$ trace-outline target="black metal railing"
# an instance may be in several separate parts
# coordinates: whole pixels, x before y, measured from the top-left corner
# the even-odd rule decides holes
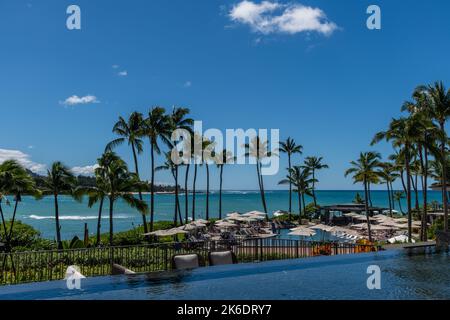
[[[332,242],[316,242],[267,238],[265,239],[257,239],[212,241],[150,244],[127,246],[103,247],[63,250],[37,251],[0,253],[0,285],[63,279],[68,266],[75,265],[79,267],[81,273],[87,276],[98,276],[111,274],[111,267],[114,262],[136,272],[150,272],[170,270],[172,256],[179,254],[197,253],[207,262],[208,252],[220,250],[232,250],[236,255],[240,263],[308,257],[324,255],[350,254],[364,252],[379,251],[379,246]]]

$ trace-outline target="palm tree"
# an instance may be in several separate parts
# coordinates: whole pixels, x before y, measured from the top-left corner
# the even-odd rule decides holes
[[[86,195],[88,196],[88,207],[92,208],[95,203],[99,202],[98,216],[97,221],[96,244],[97,246],[101,244],[101,223],[104,201],[107,196],[109,191],[105,175],[101,175],[107,172],[104,170],[96,170],[95,173],[96,185],[88,187],[82,186],[76,188],[74,193],[77,200],[81,201],[83,196]],[[117,161],[121,159],[114,153],[110,152],[105,152],[102,156],[98,161],[98,166],[104,168],[108,166],[113,161]]]
[[[263,177],[261,173],[262,164],[261,161],[266,158],[270,157],[274,154],[268,150],[268,140],[262,141],[259,136],[255,136],[257,137],[252,138],[250,142],[245,144],[246,152],[245,156],[254,158],[256,161],[256,166],[259,186],[263,208],[265,213],[267,213],[267,208],[265,196]]]
[[[181,225],[183,221],[180,214],[180,210],[178,192],[178,166],[176,163],[175,159],[173,159],[174,156],[172,152],[166,152],[165,155],[166,160],[164,164],[155,168],[156,171],[166,170],[170,170],[171,173],[174,179],[175,185],[175,191],[174,196],[175,194],[174,219],[174,225],[176,226],[178,223],[178,215],[180,219],[180,221]]]
[[[430,107],[429,110],[431,118],[436,121],[441,131],[441,142],[440,149],[441,153],[440,155],[442,166],[442,198],[444,210],[444,231],[448,233],[448,208],[447,185],[447,176],[445,163],[447,151],[446,150],[447,138],[445,128],[446,122],[450,115],[450,89],[446,90],[443,82],[437,82],[433,85],[419,87],[419,91],[425,91],[430,103]]]
[[[412,239],[412,221],[411,198],[411,164],[414,145],[422,136],[420,128],[419,117],[412,115],[408,118],[401,118],[392,120],[387,131],[377,133],[372,141],[372,145],[384,139],[387,141],[392,141],[394,148],[403,148],[404,159],[406,175],[407,206],[408,214],[408,233],[409,243]]]
[[[330,167],[326,164],[322,163],[323,157],[318,157],[312,156],[314,157],[306,157],[304,162],[306,167],[311,171],[313,180],[312,187],[312,191],[314,203],[314,206],[317,207],[317,201],[315,191],[315,173],[317,170],[326,169]]]
[[[206,185],[206,220],[210,219],[209,218],[209,205],[210,183],[210,177],[209,166],[209,162],[214,160],[214,153],[215,155],[214,147],[214,143],[206,138],[203,138],[203,141],[202,146],[203,150],[202,154],[203,156],[203,163],[205,164],[206,172],[206,180],[207,178]]]
[[[14,224],[19,203],[22,201],[22,194],[30,194],[39,199],[42,194],[37,188],[34,180],[26,170],[16,160],[8,160],[0,164],[0,210],[2,222],[5,233],[5,245],[8,252],[11,250],[10,243],[12,236]],[[9,232],[7,232],[6,223],[1,206],[1,195],[6,194],[14,195],[14,207]]]
[[[186,117],[189,113],[191,111],[187,108],[174,107],[172,111],[171,119],[172,130],[182,129],[187,131],[192,137],[192,125],[194,124],[194,120]],[[189,173],[190,163],[186,163],[185,177],[185,181],[184,185],[185,189],[185,222],[188,223],[188,179]],[[190,152],[189,156],[192,154]]]
[[[404,214],[404,212],[401,205],[401,200],[405,198],[404,193],[405,192],[399,191],[395,191],[393,194],[393,201],[397,201],[399,205],[399,208],[402,214]]]
[[[280,152],[285,153],[287,154],[288,158],[288,172],[292,168],[291,163],[291,159],[292,155],[296,154],[296,153],[301,155],[302,153],[303,146],[299,145],[296,144],[294,140],[289,137],[288,137],[286,141],[282,142],[280,142],[280,149],[279,147]],[[291,214],[292,210],[292,184],[293,183],[289,182],[289,214]]]
[[[279,182],[279,184],[292,184],[295,188],[295,193],[296,191],[298,196],[299,216],[299,222],[301,221],[302,211],[304,212],[306,208],[305,200],[304,195],[306,194],[312,196],[310,185],[313,183],[313,179],[310,178],[311,174],[308,168],[305,168],[301,166],[293,166],[289,171],[287,177]],[[303,205],[303,210],[301,209]]]
[[[137,156],[143,152],[143,141],[141,138],[144,132],[144,122],[143,115],[138,112],[133,112],[126,121],[121,115],[113,128],[113,132],[121,137],[110,142],[106,147],[105,151],[111,151],[117,146],[127,142],[129,146],[131,146],[135,168],[135,172],[138,178],[140,178],[139,173],[138,161]],[[144,233],[148,233],[148,227],[145,215],[142,215],[144,231]],[[142,192],[139,190],[139,199],[143,200]]]
[[[150,144],[151,166],[150,200],[150,231],[153,231],[154,217],[154,203],[155,163],[155,152],[160,155],[161,151],[158,142],[160,140],[161,140],[168,145],[170,145],[170,139],[171,131],[172,127],[170,117],[165,114],[165,109],[160,107],[154,107],[149,111],[148,118],[144,120],[144,133],[149,139]]]
[[[232,152],[225,149],[224,150],[216,155],[216,164],[220,171],[220,175],[219,194],[219,219],[222,219],[222,193],[223,173],[223,169],[225,164],[229,164],[235,162],[236,158],[237,157],[233,156]]]
[[[380,163],[380,167],[381,169],[378,173],[378,174],[386,184],[387,188],[388,201],[389,205],[389,213],[392,218],[393,202],[391,188],[392,183],[396,180],[396,178],[395,169],[393,164],[389,162],[383,162],[385,163]]]
[[[203,137],[197,133],[193,133],[191,143],[192,152],[191,153],[192,161],[194,165],[194,171],[192,189],[192,220],[195,221],[196,199],[196,186],[197,174],[198,164],[202,162],[203,156]]]
[[[114,153],[110,151],[104,154],[98,161],[100,165],[99,167],[95,169],[95,174],[101,177],[105,180],[103,185],[109,201],[109,242],[110,246],[113,246],[113,227],[114,205],[117,200],[122,199],[133,208],[136,208],[141,214],[145,214],[148,208],[145,202],[133,196],[134,191],[144,188],[144,183],[140,181],[135,173],[130,173],[125,162]]]
[[[368,227],[368,231],[369,241],[372,242],[369,209],[369,196],[368,194],[369,186],[368,186],[373,177],[377,175],[376,170],[379,167],[381,155],[376,152],[366,152],[360,154],[359,158],[355,161],[351,161],[350,163],[352,167],[345,172],[345,176],[352,174],[354,183],[362,182],[364,187],[365,197],[365,201],[364,201]]]
[[[56,232],[56,237],[57,241],[58,249],[62,249],[61,235],[60,230],[59,213],[58,196],[62,193],[67,193],[72,195],[74,187],[76,183],[76,178],[70,170],[70,169],[60,162],[59,161],[53,163],[50,170],[47,170],[47,176],[44,181],[44,186],[43,191],[47,194],[53,195],[54,199],[55,216]]]

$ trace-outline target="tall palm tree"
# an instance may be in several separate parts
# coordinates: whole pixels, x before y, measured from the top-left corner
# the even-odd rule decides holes
[[[393,203],[391,186],[392,184],[396,179],[395,169],[393,164],[389,162],[383,162],[385,163],[380,163],[380,168],[381,168],[378,172],[378,174],[385,183],[387,188],[387,192],[389,207],[389,212],[391,217],[392,217]]]
[[[293,166],[289,171],[285,179],[279,181],[279,185],[286,184],[291,184],[295,187],[294,191],[297,193],[298,197],[299,223],[301,220],[302,213],[306,208],[304,194],[312,196],[311,187],[309,186],[313,183],[313,179],[310,178],[311,174],[308,168],[305,168],[301,166]],[[301,209],[303,205],[303,210]]]
[[[154,195],[155,191],[154,187],[155,179],[155,153],[160,154],[161,152],[158,142],[162,140],[165,144],[170,145],[170,138],[172,126],[170,117],[165,114],[165,109],[161,107],[153,107],[149,112],[148,117],[144,121],[144,133],[149,139],[150,146],[151,166],[150,198],[150,231],[153,231],[154,219]]]
[[[225,148],[223,151],[218,153],[216,156],[216,164],[220,171],[219,195],[219,219],[222,219],[222,193],[223,173],[224,165],[227,164],[233,163],[236,159],[237,158],[233,155],[231,151],[227,151]]]
[[[121,115],[118,120],[115,124],[113,128],[113,133],[117,134],[120,137],[110,142],[106,147],[106,151],[111,151],[117,146],[127,142],[129,146],[131,146],[135,169],[135,172],[138,178],[140,178],[139,172],[138,161],[138,154],[141,154],[143,151],[143,142],[142,138],[144,131],[144,121],[142,113],[137,112],[133,112],[126,121]],[[148,227],[145,215],[142,215],[143,225],[144,229],[144,233],[148,233]],[[139,199],[143,200],[142,192],[139,190]]]
[[[91,208],[97,203],[99,202],[96,236],[96,245],[101,245],[101,222],[104,202],[108,195],[109,190],[107,183],[107,177],[105,176],[106,170],[96,170],[94,174],[95,174],[95,179],[96,181],[95,186],[80,186],[76,188],[74,193],[75,197],[78,201],[81,201],[83,196],[86,195],[88,196],[88,207]],[[115,153],[111,152],[105,152],[102,157],[98,159],[98,166],[104,168],[109,166],[111,162],[115,161],[119,161],[121,159]]]
[[[284,142],[280,142],[280,149],[279,147],[280,152],[285,153],[287,154],[288,158],[288,173],[292,167],[291,163],[291,159],[292,155],[296,154],[300,154],[301,156],[303,147],[302,145],[297,145],[294,140],[289,137]],[[291,214],[292,210],[292,183],[289,183],[289,214]]]
[[[95,171],[96,175],[104,178],[104,184],[105,192],[109,201],[109,242],[110,246],[113,246],[113,228],[114,206],[115,202],[119,199],[123,199],[130,206],[137,209],[141,214],[145,214],[148,208],[145,202],[139,199],[134,197],[133,192],[144,188],[144,183],[140,181],[135,173],[130,173],[125,162],[112,152],[107,152],[98,160],[100,165]]]
[[[447,176],[445,163],[447,151],[446,152],[447,137],[445,129],[445,125],[450,115],[450,89],[447,90],[442,82],[436,82],[435,84],[426,86],[419,87],[419,90],[425,91],[429,99],[430,105],[429,111],[432,119],[436,121],[441,131],[440,158],[442,165],[442,198],[444,210],[444,231],[448,233],[448,208],[447,185]]]
[[[192,150],[191,149],[191,154],[192,160],[194,167],[194,171],[192,187],[192,220],[195,221],[196,209],[196,187],[197,175],[198,165],[202,162],[203,156],[203,148],[204,150],[203,141],[203,137],[197,133],[192,134],[191,146]]]
[[[209,213],[209,205],[210,185],[210,180],[209,163],[210,163],[215,160],[214,159],[214,153],[215,155],[214,147],[214,143],[206,138],[204,136],[202,145],[203,151],[203,163],[205,164],[206,172],[206,217],[205,217],[207,221],[210,218]]]
[[[307,168],[311,171],[313,180],[312,187],[312,191],[314,203],[314,206],[317,207],[317,201],[315,191],[315,173],[317,170],[326,169],[330,167],[326,164],[322,163],[323,157],[317,157],[313,156],[311,157],[306,157],[304,163]]]
[[[189,108],[175,107],[174,106],[170,120],[172,126],[172,130],[182,129],[187,131],[192,136],[193,131],[192,128],[194,121],[192,118],[188,118],[187,116],[190,112]],[[185,177],[185,181],[184,185],[185,189],[185,222],[188,223],[188,182],[190,163],[186,163]],[[189,157],[191,154],[191,149],[190,152]]]
[[[412,151],[417,140],[421,138],[422,134],[420,128],[419,119],[416,115],[412,115],[407,118],[403,117],[392,120],[387,131],[377,133],[372,141],[372,145],[384,139],[387,141],[392,141],[394,148],[403,148],[404,159],[406,175],[406,181],[408,221],[408,238],[410,243],[412,240],[412,221],[411,198],[411,171]]]
[[[256,165],[258,181],[263,208],[265,213],[267,213],[267,206],[265,196],[264,184],[263,180],[263,176],[261,173],[262,164],[261,161],[266,158],[270,157],[274,154],[268,149],[268,140],[262,141],[259,136],[257,136],[251,139],[250,143],[243,144],[246,150],[245,156],[254,158],[256,162]]]
[[[381,155],[376,152],[365,152],[360,154],[359,158],[355,161],[350,161],[351,167],[345,172],[345,176],[352,174],[353,179],[354,183],[363,183],[365,196],[365,209],[367,220],[369,241],[372,242],[371,227],[370,222],[369,207],[369,203],[368,186],[373,177],[377,175],[376,171],[380,164]]]
[[[61,234],[60,230],[59,213],[58,196],[62,193],[71,194],[72,196],[74,188],[76,184],[76,178],[73,174],[68,167],[67,167],[62,163],[58,161],[53,163],[50,170],[47,170],[47,176],[44,181],[44,186],[43,191],[47,194],[52,194],[54,199],[55,217],[56,237],[57,241],[58,249],[62,248]]]
[[[166,160],[165,160],[164,164],[155,168],[156,171],[166,170],[170,170],[171,173],[174,179],[175,185],[175,190],[174,197],[175,195],[174,203],[175,201],[174,212],[174,218],[173,220],[175,227],[178,223],[178,216],[179,218],[181,225],[183,221],[180,214],[180,210],[178,192],[178,166],[179,166],[173,158],[174,157],[173,153],[169,152],[168,151],[165,155]]]

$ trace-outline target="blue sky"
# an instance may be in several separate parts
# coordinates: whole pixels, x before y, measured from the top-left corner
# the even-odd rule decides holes
[[[263,14],[260,22],[248,10],[232,19],[233,6],[239,5],[242,1],[182,0],[123,1],[87,0],[64,1],[60,0],[1,0],[0,5],[0,104],[2,120],[0,127],[0,156],[12,155],[30,167],[42,169],[56,159],[72,167],[92,166],[108,142],[114,137],[110,130],[119,115],[126,116],[134,110],[146,113],[152,105],[161,105],[170,109],[173,105],[189,107],[194,118],[203,121],[204,128],[279,128],[282,139],[290,136],[304,146],[304,155],[322,155],[331,168],[319,174],[319,189],[356,189],[350,179],[344,179],[343,174],[349,163],[361,151],[376,149],[386,156],[392,152],[389,145],[368,146],[374,133],[385,128],[391,117],[398,116],[400,107],[417,85],[442,80],[450,86],[450,64],[448,58],[450,50],[450,3],[444,0],[422,1],[375,1],[349,0],[344,2],[328,0],[278,2],[278,9]],[[320,10],[319,25],[308,31],[299,31],[298,27],[281,24],[279,18],[300,5]],[[257,189],[256,168],[248,166],[227,166],[224,187],[228,189]],[[66,8],[71,4],[79,4],[82,14],[82,30],[70,31],[66,28]],[[371,4],[378,4],[382,11],[382,30],[371,31],[366,28],[366,8]],[[60,103],[73,96],[84,97],[95,96],[96,102],[66,106]],[[143,178],[149,178],[149,155],[146,151],[139,159]],[[264,178],[268,189],[281,188],[276,184],[285,174],[282,169],[278,175]],[[132,160],[129,149],[125,146],[116,150],[128,161]],[[168,173],[158,173],[157,182],[172,182]],[[212,187],[219,185],[217,172],[212,170]],[[202,168],[198,187],[205,186]],[[284,158],[280,167],[287,166]],[[325,33],[324,26],[332,27]],[[257,7],[262,2],[254,0]],[[297,156],[295,163],[303,160]]]

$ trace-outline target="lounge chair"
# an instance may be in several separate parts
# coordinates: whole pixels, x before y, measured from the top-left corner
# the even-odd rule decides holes
[[[117,264],[113,264],[112,267],[112,273],[113,275],[128,274],[135,274],[135,272],[129,269],[128,269],[121,265]]]
[[[174,255],[172,258],[172,269],[180,270],[185,269],[192,269],[204,266],[204,262],[203,258],[199,255],[195,253],[193,254],[186,254]]]
[[[212,266],[221,265],[233,264],[237,264],[238,263],[236,255],[230,250],[226,251],[219,251],[209,252],[208,255],[209,264]]]

